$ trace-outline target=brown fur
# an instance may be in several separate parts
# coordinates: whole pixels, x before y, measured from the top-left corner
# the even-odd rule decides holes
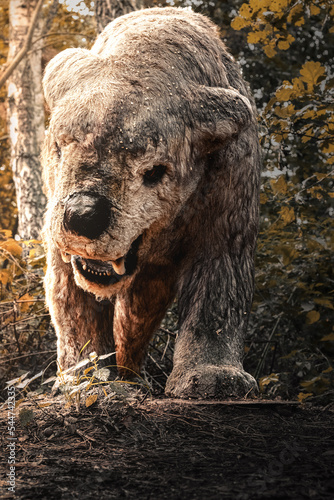
[[[98,38],[91,50],[69,49],[60,53],[47,66],[44,79],[45,96],[51,111],[51,121],[43,153],[45,183],[49,202],[44,230],[48,257],[46,284],[47,299],[58,338],[58,360],[62,368],[76,362],[81,347],[90,339],[90,348],[100,354],[113,350],[114,338],[121,375],[126,375],[126,368],[139,372],[150,339],[176,294],[179,298],[180,324],[174,359],[174,369],[167,383],[166,392],[175,396],[213,397],[243,394],[256,386],[254,379],[242,369],[243,342],[253,293],[253,256],[256,240],[258,220],[259,152],[254,104],[235,63],[218,36],[216,27],[205,17],[182,9],[156,8],[128,14],[108,25]],[[87,263],[89,273],[111,271],[110,263],[125,256],[126,272],[122,277],[112,272],[112,282],[102,283],[99,277],[92,279],[80,269],[78,262]],[[92,237],[82,223],[89,203],[95,204],[97,199],[109,206],[96,215],[91,208],[87,217],[104,225],[102,233]],[[149,170],[161,164],[165,172],[157,182],[145,181]],[[62,262],[60,251],[71,255],[71,263]],[[92,235],[96,228],[91,224]]]

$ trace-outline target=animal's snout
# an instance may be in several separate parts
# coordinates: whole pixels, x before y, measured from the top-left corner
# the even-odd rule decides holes
[[[65,209],[63,222],[66,230],[91,239],[96,239],[106,230],[109,225],[111,216],[111,205],[108,199],[95,193],[75,193],[69,197],[65,205]]]

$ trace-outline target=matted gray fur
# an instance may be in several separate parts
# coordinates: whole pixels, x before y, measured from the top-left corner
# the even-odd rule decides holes
[[[97,39],[91,50],[67,48],[47,65],[44,80],[45,97],[52,114],[43,153],[45,185],[48,201],[44,232],[48,263],[45,283],[47,300],[57,335],[58,363],[63,369],[77,362],[80,349],[91,339],[88,349],[101,355],[116,349],[120,375],[127,378],[133,371],[139,373],[151,338],[174,297],[178,296],[179,332],[174,353],[174,367],[166,386],[166,394],[178,397],[210,397],[243,396],[257,386],[253,377],[244,371],[242,364],[244,340],[253,292],[253,260],[258,224],[258,201],[260,158],[254,103],[235,63],[220,39],[217,28],[205,17],[186,10],[171,8],[153,8],[128,14],[109,24]]]

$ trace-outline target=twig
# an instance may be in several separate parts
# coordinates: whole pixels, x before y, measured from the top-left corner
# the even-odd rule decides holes
[[[21,355],[21,349],[19,340],[19,336],[16,327],[17,307],[16,302],[14,300],[13,305],[13,313],[14,319],[13,328],[16,342],[18,349],[19,355]]]
[[[151,361],[157,366],[164,375],[166,378],[166,379],[168,378],[168,374],[164,371],[157,361],[152,357],[150,353],[148,353],[148,356]]]
[[[161,327],[160,326],[159,330],[169,335],[170,335],[175,338],[177,335],[177,333],[175,332],[173,332],[165,328]]]
[[[165,356],[169,345],[170,340],[170,336],[168,333],[167,340],[163,353],[161,357],[161,360],[162,362]]]
[[[56,350],[50,350],[46,351],[34,352],[27,354],[23,355],[12,358],[10,358],[5,361],[0,362],[0,365],[2,365],[18,359],[28,357],[41,355],[47,353],[56,353]]]
[[[273,329],[268,340],[264,349],[260,360],[256,369],[254,376],[256,380],[261,372],[261,371],[268,352],[269,346],[271,344],[272,338],[283,315],[283,312],[279,314]]]
[[[26,39],[22,48],[16,55],[12,61],[4,72],[0,78],[0,89],[16,68],[21,61],[25,56],[29,50],[31,45],[32,39],[37,23],[42,6],[44,0],[39,0],[34,12],[32,20]]]

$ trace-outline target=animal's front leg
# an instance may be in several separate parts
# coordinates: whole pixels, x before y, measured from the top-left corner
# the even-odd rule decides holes
[[[147,352],[148,344],[163,318],[168,307],[175,295],[175,271],[148,265],[136,278],[132,286],[118,296],[115,304],[114,327],[114,336],[116,348],[116,358],[119,372],[123,378],[130,378],[137,374],[139,375]]]
[[[99,355],[115,351],[112,334],[113,304],[106,301],[102,303],[95,300],[94,296],[79,288],[75,283],[71,263],[65,264],[62,260],[58,249],[48,249],[48,265],[45,283],[47,303],[49,307],[52,321],[57,335],[57,355],[58,367],[63,370],[78,363],[81,349],[90,341],[83,353],[83,357],[94,351]]]
[[[183,282],[179,300],[180,320],[180,329],[174,355],[174,367],[166,386],[166,394],[176,397],[222,398],[232,396],[243,396],[257,387],[255,379],[243,370],[242,361],[243,357],[245,332],[253,294],[253,267],[252,256],[243,255],[241,259],[233,258],[226,253],[222,258],[197,262],[188,272]]]

